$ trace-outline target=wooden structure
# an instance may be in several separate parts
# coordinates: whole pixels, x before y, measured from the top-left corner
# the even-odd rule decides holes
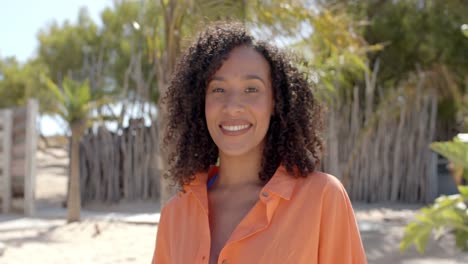
[[[12,110],[6,109],[8,110],[1,110],[0,113],[0,197],[2,201],[1,208],[2,208],[1,213],[9,213],[11,206],[11,182],[10,161],[11,155],[8,153],[11,153],[11,141],[12,119]]]
[[[38,104],[36,100],[30,100],[26,107],[1,110],[0,113],[0,187],[1,190],[0,197],[2,201],[2,212],[9,212],[13,206],[13,200],[18,198],[21,202],[21,208],[27,216],[33,215],[35,211],[35,190],[36,166],[37,134],[36,124],[38,111]]]
[[[131,119],[130,125],[117,133],[111,132],[104,127],[99,127],[96,131],[90,130],[85,134],[80,143],[80,180],[82,204],[85,205],[91,202],[96,202],[115,203],[121,201],[158,199],[160,190],[159,171],[157,166],[158,140],[158,133],[155,123],[150,127],[146,127],[142,119]]]
[[[387,201],[412,202],[431,202],[437,197],[437,157],[429,148],[430,143],[434,141],[435,135],[437,104],[437,95],[434,90],[429,89],[426,76],[422,75],[406,85],[392,91],[385,96],[385,100],[376,104],[372,96],[375,86],[375,82],[370,81],[365,90],[366,98],[360,103],[361,88],[356,86],[348,101],[339,103],[331,109],[328,118],[327,145],[327,154],[324,160],[324,170],[338,177],[346,187],[352,200],[371,202]]]

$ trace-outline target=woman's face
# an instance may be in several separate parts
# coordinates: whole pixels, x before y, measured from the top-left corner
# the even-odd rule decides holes
[[[206,120],[209,132],[213,140],[222,154],[233,156],[245,155],[254,151],[262,151],[265,138],[274,106],[269,64],[262,55],[250,47],[241,46],[232,50],[227,59],[213,76],[206,89],[205,110]]]

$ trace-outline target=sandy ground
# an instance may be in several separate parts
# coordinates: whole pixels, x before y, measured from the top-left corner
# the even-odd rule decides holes
[[[157,213],[159,209],[157,202],[135,202],[116,205],[94,205],[86,207],[83,216],[84,220],[80,223],[66,224],[63,217],[66,211],[60,206],[65,197],[67,158],[60,159],[38,152],[37,199],[38,219],[25,218],[18,214],[0,215],[0,242],[6,246],[2,255],[0,245],[0,264],[45,263],[150,263],[158,225],[128,223],[118,215],[139,216],[156,222],[157,214],[143,215],[147,213]],[[354,207],[360,227],[362,237],[369,263],[388,264],[392,263],[417,264],[455,264],[468,263],[468,254],[459,252],[455,249],[452,237],[448,234],[437,241],[430,240],[426,254],[420,255],[413,249],[401,254],[398,248],[405,224],[412,220],[416,211],[422,205],[386,204],[368,204],[354,203]],[[53,149],[54,154],[64,157],[65,152]]]

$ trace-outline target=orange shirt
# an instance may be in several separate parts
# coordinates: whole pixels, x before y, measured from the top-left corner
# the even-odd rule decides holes
[[[256,204],[237,226],[220,253],[218,263],[255,264],[265,263],[272,264],[299,263],[344,264],[350,263],[357,264],[367,263],[355,218],[350,201],[344,188],[337,178],[324,173],[315,172],[305,178],[291,177],[284,167],[280,167],[271,179],[260,191],[259,200]],[[206,185],[207,179],[216,173],[218,167],[212,167],[208,173],[200,173],[192,183],[185,187],[186,192],[178,194],[163,207],[159,224],[153,262],[159,264],[208,263],[210,251],[210,231],[208,213],[208,198]]]

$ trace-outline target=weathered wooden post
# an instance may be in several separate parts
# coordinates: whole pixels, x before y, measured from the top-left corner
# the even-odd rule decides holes
[[[3,110],[0,110],[0,196],[2,199],[2,212],[9,212],[15,205],[14,199],[19,197],[25,215],[30,216],[34,215],[35,211],[36,162],[37,138],[38,137],[36,125],[38,110],[38,103],[35,99],[28,100],[27,107],[21,107]]]
[[[11,144],[12,122],[12,110],[6,110],[0,111],[0,143],[1,147],[0,156],[0,196],[2,199],[2,212],[7,214],[10,210],[11,206],[11,174],[10,170],[11,154]]]
[[[35,212],[35,197],[36,175],[36,162],[37,140],[38,136],[37,132],[36,125],[38,110],[38,102],[35,100],[29,100],[27,105],[26,124],[25,155],[25,161],[24,204],[24,213],[29,216],[33,215]]]

